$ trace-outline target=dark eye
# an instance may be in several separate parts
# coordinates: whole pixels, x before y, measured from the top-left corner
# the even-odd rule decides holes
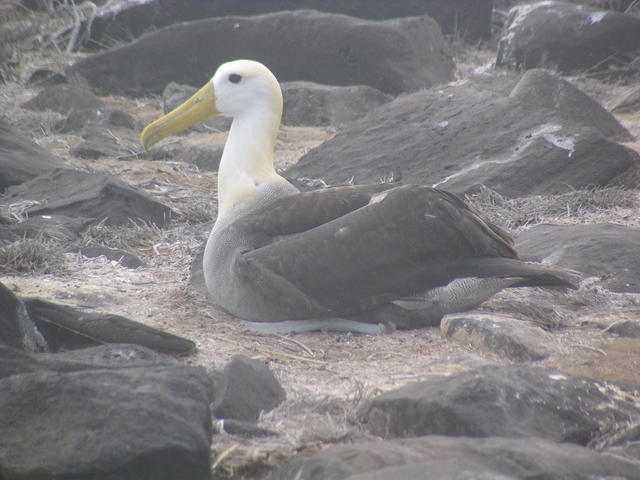
[[[239,83],[242,79],[242,76],[238,74],[232,73],[234,74],[230,74],[228,78],[230,82],[235,84]]]

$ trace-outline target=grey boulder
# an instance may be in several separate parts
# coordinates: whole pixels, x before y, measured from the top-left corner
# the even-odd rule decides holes
[[[454,65],[445,40],[437,24],[430,17],[414,17],[381,21],[370,21],[339,15],[302,10],[249,17],[226,17],[205,19],[168,26],[146,35],[130,44],[79,60],[68,69],[68,75],[81,75],[96,92],[132,95],[159,94],[170,81],[199,87],[210,79],[219,64],[233,59],[246,58],[260,61],[268,66],[280,81],[303,80],[332,85],[368,85],[390,94],[412,91],[449,81],[453,78]],[[211,45],[225,45],[225,49],[212,49]]]
[[[79,237],[80,233],[94,221],[88,218],[78,217],[73,218],[62,215],[47,215],[39,217],[37,216],[19,220],[13,217],[14,222],[7,224],[0,224],[0,244],[18,241],[26,238],[31,239],[50,239],[64,243],[71,242]]]
[[[96,223],[105,219],[105,225],[128,225],[132,219],[152,223],[160,227],[166,225],[170,219],[172,212],[170,208],[114,177],[60,168],[16,186],[11,187],[6,195],[0,201],[0,208],[8,209],[14,204],[28,201],[31,206],[25,210],[30,216],[59,215],[75,217],[93,218]]]
[[[8,288],[4,284],[0,283],[0,345],[8,346],[14,349],[23,350],[27,352],[35,352],[47,349],[46,342],[30,317],[23,301]]]
[[[101,48],[107,43],[116,40],[129,40],[131,36],[138,37],[153,28],[158,28],[177,23],[212,17],[237,16],[247,16],[287,10],[309,9],[352,16],[372,20],[380,20],[403,17],[428,15],[435,19],[445,34],[456,36],[472,43],[489,38],[491,31],[492,0],[457,0],[445,2],[438,0],[405,0],[401,2],[391,2],[384,0],[246,0],[240,2],[236,0],[217,0],[213,2],[203,2],[199,0],[155,0],[151,1],[120,4],[115,8],[93,19],[86,43],[86,45]]]
[[[611,11],[593,8],[568,2],[552,1],[543,1],[515,6],[509,13],[509,18],[504,28],[499,41],[496,65],[519,69],[541,67],[555,69],[563,73],[580,72],[588,70],[604,70],[613,65],[626,65],[640,49],[640,18]]]
[[[570,479],[604,478],[634,480],[640,479],[640,463],[571,444],[561,444],[533,437],[524,439],[506,438],[479,438],[427,436],[409,439],[364,442],[332,447],[310,456],[302,455],[295,457],[271,475],[268,480],[288,480],[294,478],[309,480],[385,480],[391,479],[414,480],[512,480],[529,478]]]
[[[513,90],[511,78],[496,74],[471,80],[461,85],[450,85],[402,96],[377,108],[364,117],[344,126],[338,134],[303,156],[298,163],[285,172],[286,177],[295,181],[301,178],[321,179],[333,185],[351,182],[358,184],[388,181],[431,185],[458,193],[472,192],[482,184],[508,197],[561,193],[576,189],[635,181],[640,170],[640,155],[609,138],[629,138],[626,130],[596,102],[562,79],[543,72],[535,71],[525,73]]]
[[[538,361],[548,357],[551,352],[549,346],[553,337],[547,332],[522,320],[502,315],[473,312],[468,312],[464,314],[446,315],[441,322],[441,331],[443,336],[464,345],[471,345],[483,351],[517,362]]]
[[[516,240],[516,247],[522,259],[547,262],[577,270],[587,275],[600,277],[602,285],[615,292],[627,292],[640,293],[640,230],[624,226],[608,224],[594,224],[592,225],[538,225],[519,234]]]
[[[211,420],[209,406],[212,396],[211,382],[203,368],[159,365],[155,366],[132,366],[115,369],[98,368],[67,372],[45,370],[11,375],[0,380],[0,408],[3,413],[0,417],[0,469],[4,478],[66,478],[173,479],[209,479],[210,475]]]
[[[56,157],[8,124],[0,118],[0,192],[11,186],[20,184],[37,176],[61,166],[62,164]]]
[[[221,393],[217,397],[212,407],[213,413],[217,418],[249,421],[253,422],[257,421],[261,413],[270,411],[281,403],[286,397],[285,391],[273,374],[264,363],[242,355],[233,355],[225,367],[215,389]]]
[[[435,435],[483,437],[499,436],[519,438],[538,437],[557,442],[567,442],[585,445],[596,440],[601,433],[640,420],[640,388],[590,379],[585,377],[574,377],[549,369],[524,366],[505,365],[483,367],[446,377],[439,377],[409,384],[366,401],[359,406],[356,415],[359,423],[373,434],[386,438]]]
[[[64,83],[46,87],[33,98],[22,104],[22,108],[37,111],[44,111],[48,110],[60,113],[66,117],[60,124],[56,126],[56,130],[63,133],[80,130],[84,124],[98,115],[98,111],[104,107],[104,103],[88,89],[74,85]]]
[[[313,126],[341,125],[358,119],[375,108],[392,100],[392,96],[387,95],[372,87],[365,85],[339,86],[320,85],[310,82],[286,82],[282,84],[284,103],[283,124],[294,126],[302,125]]]
[[[111,343],[128,343],[143,346],[160,352],[176,354],[184,354],[192,352],[195,348],[195,344],[189,340],[115,314],[85,311],[37,298],[25,298],[24,301],[28,314],[44,337],[52,351],[69,350]]]

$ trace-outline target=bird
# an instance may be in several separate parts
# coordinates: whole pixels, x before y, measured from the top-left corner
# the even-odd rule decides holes
[[[145,151],[164,138],[215,115],[224,114],[233,118],[218,169],[218,214],[204,249],[203,268],[209,298],[252,330],[281,333],[328,330],[374,333],[438,325],[444,315],[473,309],[504,288],[531,286],[575,288],[580,274],[557,266],[519,260],[510,233],[484,218],[455,194],[426,185],[406,184],[343,185],[302,192],[277,172],[274,166],[274,149],[282,117],[283,99],[279,81],[265,65],[253,60],[235,60],[220,65],[211,79],[183,104],[146,126],[139,137]]]

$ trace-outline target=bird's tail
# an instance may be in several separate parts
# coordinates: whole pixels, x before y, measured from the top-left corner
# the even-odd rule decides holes
[[[580,272],[554,265],[526,261],[510,258],[497,258],[493,257],[468,260],[455,266],[456,276],[463,277],[467,275],[478,277],[520,277],[520,280],[509,286],[514,287],[536,286],[559,287],[577,289],[583,277]]]

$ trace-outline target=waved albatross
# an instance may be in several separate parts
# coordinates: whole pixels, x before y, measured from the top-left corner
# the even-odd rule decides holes
[[[275,171],[273,161],[274,147],[281,120],[283,104],[281,89],[274,75],[260,62],[239,59],[220,66],[211,80],[181,106],[146,126],[140,137],[145,150],[165,137],[219,113],[234,117],[218,170],[218,215],[206,245],[203,262],[205,281],[212,300],[252,328],[275,333],[318,329],[345,330],[372,333],[391,328],[415,328],[437,324],[444,314],[472,309],[505,287],[546,286],[572,287],[578,274],[556,267],[518,260],[510,234],[481,217],[452,193],[425,186],[384,184],[334,187],[302,193]]]

